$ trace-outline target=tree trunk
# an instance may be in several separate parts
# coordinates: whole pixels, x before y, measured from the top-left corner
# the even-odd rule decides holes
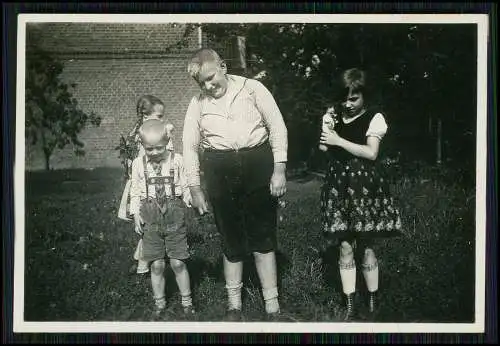
[[[47,171],[50,170],[50,162],[51,152],[48,152],[50,151],[44,149],[45,166],[45,168]]]
[[[52,153],[52,150],[49,149],[47,145],[47,142],[43,131],[41,131],[40,135],[42,142],[42,147],[44,155],[45,161],[45,168],[47,171],[50,170],[50,157]]]
[[[440,118],[438,118],[437,123],[437,132],[436,151],[436,162],[439,166],[441,164],[442,160],[442,122]]]

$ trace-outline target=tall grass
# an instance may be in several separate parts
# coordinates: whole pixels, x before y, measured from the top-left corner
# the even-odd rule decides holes
[[[120,170],[97,169],[93,171],[63,171],[26,173],[25,319],[31,321],[139,321],[148,319],[152,305],[149,277],[128,273],[137,239],[131,224],[117,219],[116,212],[123,184]],[[379,322],[471,322],[474,314],[475,260],[475,210],[474,187],[450,176],[455,173],[421,167],[395,177],[393,189],[401,204],[405,231],[401,238],[381,240],[375,245],[380,265],[380,313],[376,316]],[[280,209],[278,266],[281,307],[293,321],[340,321],[344,310],[335,257],[336,251],[322,252],[324,242],[319,226],[319,189],[322,181],[312,176],[290,180],[284,208]],[[200,321],[217,321],[223,319],[226,301],[221,259],[221,243],[211,215],[200,217],[190,210],[188,226],[192,257],[188,264],[192,279],[193,295]],[[264,310],[259,283],[252,257],[245,262],[243,299],[246,319],[251,322],[261,320]],[[175,307],[179,300],[173,273],[167,270],[167,294],[170,306]],[[178,319],[172,307],[170,319]],[[361,291],[363,284],[361,275],[358,282]],[[361,294],[357,304],[364,304]]]

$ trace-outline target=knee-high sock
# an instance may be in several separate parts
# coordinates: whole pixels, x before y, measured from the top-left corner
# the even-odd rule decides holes
[[[355,292],[356,284],[356,268],[355,261],[353,258],[351,261],[346,263],[339,261],[339,267],[342,284],[343,292],[347,295],[351,294]]]
[[[363,264],[363,275],[365,279],[368,291],[370,292],[374,292],[378,290],[379,278],[379,271],[378,262],[376,261],[372,264]]]

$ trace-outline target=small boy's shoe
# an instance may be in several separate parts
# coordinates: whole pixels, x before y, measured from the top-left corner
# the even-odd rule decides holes
[[[237,322],[242,321],[242,311],[239,309],[229,309],[231,310],[227,310],[225,317],[225,321],[232,322]]]
[[[184,317],[188,319],[194,318],[196,315],[196,311],[194,307],[194,306],[190,305],[192,306],[186,306],[182,308],[183,310]]]
[[[151,321],[159,321],[163,319],[163,316],[166,309],[163,307],[161,307],[155,306],[151,315]]]
[[[287,314],[280,311],[272,313],[266,313],[266,320],[269,322],[296,322],[296,320]]]

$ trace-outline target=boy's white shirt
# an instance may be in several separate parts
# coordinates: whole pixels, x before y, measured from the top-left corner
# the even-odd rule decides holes
[[[143,157],[145,156],[144,149],[142,149],[144,153],[138,155],[132,162],[132,171],[130,193],[130,214],[134,215],[139,211],[141,199],[146,199],[146,191],[150,192],[149,193],[149,197],[156,198],[156,186],[151,184],[146,190],[146,181],[144,171]],[[174,174],[175,196],[182,196],[185,202],[190,199],[190,191],[187,185],[186,175],[183,163],[183,158],[181,154],[176,153],[169,151],[167,154],[167,159],[163,161],[161,171],[161,176],[169,176],[171,165],[174,164]],[[147,164],[147,172],[149,177],[156,177],[157,175],[149,161]],[[165,184],[165,189],[167,196],[171,197],[171,188],[170,184]]]

